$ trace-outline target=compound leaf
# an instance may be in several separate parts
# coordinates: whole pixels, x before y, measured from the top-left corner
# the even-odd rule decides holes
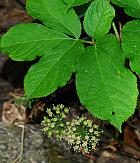
[[[97,42],[96,46],[90,46],[86,48],[85,53],[81,58],[78,63],[76,83],[77,90],[80,100],[88,109],[91,113],[101,119],[107,120],[121,131],[121,124],[130,116],[134,113],[135,108],[138,94],[137,87],[137,82],[136,78],[128,69],[124,67],[125,58],[122,54],[118,41],[115,36],[110,35],[106,35],[101,40]]]
[[[32,24],[23,24],[17,25],[11,28],[3,37],[1,41],[1,47],[3,52],[9,54],[11,59],[18,61],[29,61],[34,59],[38,56],[41,56],[45,54],[47,50],[48,50],[56,46],[62,42],[60,41],[63,41],[69,39],[69,37],[68,36],[64,34],[53,30],[46,27],[42,25],[36,24],[30,23]]]
[[[123,50],[125,53],[128,59],[129,58],[130,60],[130,65],[133,71],[134,71],[140,75],[140,20],[134,20],[129,22],[123,27],[122,34],[122,46]]]
[[[61,0],[28,0],[26,6],[27,11],[29,15],[33,16],[33,17],[38,19],[44,23],[47,26],[59,31],[75,37],[78,38],[80,37],[81,31],[81,24],[79,19],[74,10],[72,9],[68,11],[67,10],[67,5]]]
[[[69,8],[76,6],[79,6],[87,3],[93,0],[62,0],[68,5],[68,9]]]
[[[129,15],[133,17],[140,18],[140,0],[111,0],[112,2],[113,3],[119,6],[124,8],[125,12]]]
[[[25,78],[24,84],[25,88],[25,94],[26,94],[28,98],[33,98],[46,96],[53,92],[59,87],[64,86],[70,78],[72,74],[72,72],[75,72],[76,66],[77,61],[79,60],[79,56],[84,52],[84,48],[82,43],[80,41],[74,40],[66,40],[62,42],[56,47],[47,52],[47,54],[42,57],[40,61],[32,66],[27,74]]]
[[[95,39],[99,39],[100,38],[108,32],[111,26],[112,19],[114,18],[115,14],[115,12],[112,6],[110,5],[108,0],[97,0],[93,1],[87,10],[85,15],[84,22],[84,28],[87,34],[93,38]]]

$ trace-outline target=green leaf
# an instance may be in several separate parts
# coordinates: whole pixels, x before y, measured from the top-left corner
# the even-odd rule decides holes
[[[123,27],[122,34],[122,46],[123,50],[125,53],[127,57],[127,58],[131,59],[130,61],[130,65],[133,71],[134,71],[140,75],[140,20],[134,20],[129,22]]]
[[[140,18],[140,0],[111,0],[112,2],[113,3],[119,6],[124,8],[125,12],[130,16],[138,18]]]
[[[67,40],[70,38],[64,34],[53,30],[41,25],[32,23],[30,24],[23,24],[17,25],[11,28],[3,37],[1,41],[1,47],[3,52],[9,54],[11,59],[18,61],[29,61],[34,59],[38,56],[40,56],[44,55],[47,51],[48,50],[58,45],[65,40]]]
[[[33,98],[46,96],[53,92],[59,87],[64,86],[70,78],[72,74],[72,72],[74,72],[76,68],[76,64],[79,59],[79,56],[84,52],[84,48],[82,43],[80,41],[72,40],[66,40],[62,42],[59,45],[47,52],[47,54],[41,58],[41,60],[30,68],[28,73],[25,78],[24,84],[25,88],[25,94],[26,94],[28,98]]]
[[[75,37],[78,38],[80,37],[81,31],[81,24],[79,19],[74,10],[72,9],[67,12],[67,7],[62,0],[28,0],[26,6],[27,11],[29,15],[33,16],[33,17],[38,19],[43,22],[46,26],[50,27],[59,31]]]
[[[75,6],[79,6],[87,3],[93,0],[63,0],[68,6],[68,8],[71,8]]]
[[[137,87],[137,82],[136,78],[128,69],[124,67],[125,58],[124,58],[119,45],[118,41],[116,37],[111,35],[106,35],[101,40],[97,42],[96,46],[91,46],[87,47],[85,52],[82,56],[78,63],[76,83],[77,90],[80,100],[88,109],[92,114],[103,120],[107,120],[121,131],[121,125],[127,118],[133,114],[136,106],[137,98],[138,94]]]
[[[108,0],[94,0],[96,1],[92,2],[90,6],[86,12],[84,20],[84,28],[87,34],[93,38],[95,39],[99,39],[100,38],[108,32],[111,26],[112,19],[114,18],[115,14],[115,12],[113,8],[109,3]]]

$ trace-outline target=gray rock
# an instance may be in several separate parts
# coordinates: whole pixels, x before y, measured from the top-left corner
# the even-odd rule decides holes
[[[43,134],[41,130],[41,126],[39,125],[27,125],[26,124],[25,129],[23,156],[21,162],[22,163],[87,163],[88,161],[82,154],[78,153],[73,153],[69,148],[66,142],[63,142],[57,143],[53,140],[49,140],[46,135]],[[0,163],[11,163],[19,156],[20,152],[21,140],[22,128],[14,126],[8,127],[4,126],[0,121]]]

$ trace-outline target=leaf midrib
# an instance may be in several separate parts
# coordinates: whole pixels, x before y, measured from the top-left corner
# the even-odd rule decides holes
[[[54,17],[56,21],[58,21],[60,24],[64,26],[69,32],[72,33],[73,36],[77,38],[77,36],[75,36],[75,33],[73,33],[73,31],[70,30],[67,26],[65,26],[65,24],[62,24],[62,22],[59,21],[59,19],[55,17],[55,15],[54,14],[51,14],[50,10],[48,10],[49,14],[53,17]],[[75,16],[76,16],[76,13],[75,13]],[[79,37],[79,36],[78,37]]]
[[[93,32],[95,36],[96,31],[98,27],[97,27],[99,23],[102,16],[102,13],[104,13],[104,8],[102,8],[102,10],[100,14],[97,22],[93,31]],[[103,3],[104,3],[104,2],[103,1]]]
[[[69,38],[58,38],[60,39],[56,38],[51,39],[53,38],[49,39],[46,39],[36,40],[24,42],[15,44],[9,46],[3,47],[3,49],[8,48],[15,46],[22,45],[30,43],[34,43],[34,42],[38,43],[39,42],[46,41],[59,40],[75,40],[77,39]]]
[[[38,85],[40,85],[41,84],[43,80],[45,80],[45,79],[47,75],[52,69],[60,60],[74,45],[78,42],[78,40],[74,42],[63,54],[63,55],[60,56],[59,59],[57,59],[55,63],[52,65],[50,69],[47,73],[43,78],[42,81],[41,79]],[[34,92],[37,90],[35,88],[32,93],[30,95],[31,98],[33,96],[31,95],[35,93]]]
[[[104,78],[102,72],[100,68],[100,64],[98,59],[97,48],[95,44],[95,56],[97,64],[97,65],[101,78],[103,84],[107,94],[110,100],[111,106],[112,104],[112,108],[114,111],[113,101],[112,103],[111,97],[109,93],[107,88],[106,87],[106,83],[105,85]]]
[[[59,18],[57,18],[47,9],[48,12],[50,16],[56,20],[56,22],[58,22],[68,30],[72,35],[73,36],[76,38],[79,38],[79,35],[78,37],[74,35],[76,34],[72,32],[74,31],[72,31],[64,24],[60,21],[57,19]],[[38,12],[32,9],[32,11],[38,14],[40,14],[40,12]],[[43,23],[48,26],[48,25],[45,20],[41,20],[46,23]],[[46,10],[46,7],[45,8]],[[43,13],[43,15],[44,15],[44,14]],[[35,15],[35,17],[36,17],[36,16]],[[39,18],[38,17],[38,19],[39,19]]]

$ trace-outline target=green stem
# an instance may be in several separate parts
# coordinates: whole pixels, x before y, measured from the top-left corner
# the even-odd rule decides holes
[[[95,42],[89,41],[84,40],[80,39],[81,42],[93,45],[95,45]]]
[[[119,41],[120,41],[120,37],[116,27],[114,21],[112,24],[115,34]]]

